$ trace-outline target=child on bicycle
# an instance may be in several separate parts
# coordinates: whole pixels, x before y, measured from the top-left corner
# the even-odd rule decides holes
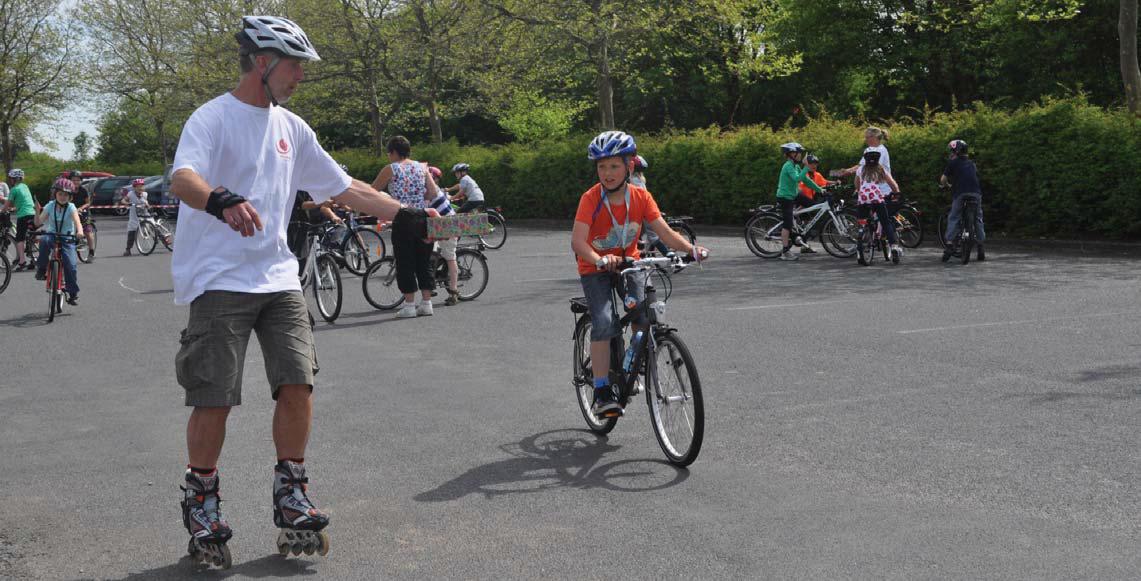
[[[594,138],[588,147],[588,159],[594,162],[599,182],[583,194],[580,200],[572,233],[572,249],[576,255],[579,275],[589,309],[592,323],[590,348],[594,381],[594,400],[591,411],[598,417],[617,417],[623,414],[617,391],[609,382],[610,340],[622,332],[619,322],[612,315],[614,310],[612,289],[625,287],[622,296],[632,296],[639,301],[644,300],[644,282],[639,280],[615,280],[614,274],[624,268],[623,259],[639,259],[637,246],[639,232],[643,225],[649,227],[671,248],[690,254],[696,258],[707,256],[708,250],[693,245],[666,224],[650,192],[629,182],[635,164],[636,144],[633,137],[620,131],[607,131]],[[646,330],[648,323],[644,316],[633,322],[635,329]]]
[[[132,181],[132,187],[128,192],[126,196],[126,204],[129,205],[127,231],[128,235],[126,248],[123,256],[131,256],[131,249],[134,245],[136,240],[138,230],[140,226],[140,209],[145,214],[145,208],[148,207],[147,196],[147,192],[143,191],[144,180],[140,178]]]
[[[448,306],[453,306],[459,303],[458,278],[458,267],[456,257],[456,251],[458,243],[458,238],[454,239],[438,240],[437,244],[441,255],[447,265],[449,277],[447,291],[449,295],[444,304]],[[440,216],[448,216],[457,213],[449,201],[446,193],[441,188],[435,197],[431,199],[431,192],[426,192],[425,198],[427,202],[427,206],[436,209]],[[434,166],[429,166],[429,173],[438,187],[442,175],[442,170]]]
[[[470,166],[466,163],[458,163],[453,166],[452,171],[459,183],[444,190],[448,192],[459,191],[456,195],[448,198],[449,202],[454,203],[462,201],[462,205],[458,208],[457,213],[468,213],[481,208],[485,205],[484,194],[478,184],[470,175]]]
[[[789,142],[781,146],[781,151],[786,159],[780,173],[776,195],[781,212],[783,221],[781,232],[782,250],[780,258],[787,261],[800,259],[791,253],[791,247],[794,240],[792,235],[795,230],[794,212],[798,196],[798,184],[804,185],[817,193],[823,193],[822,188],[806,175],[808,170],[804,166],[804,157],[806,150],[802,145],[796,142]]]
[[[968,144],[964,141],[955,139],[948,144],[950,158],[940,179],[941,185],[946,186],[950,185],[952,189],[952,205],[948,218],[947,230],[942,261],[947,262],[953,253],[952,243],[960,235],[962,210],[967,199],[976,199],[977,261],[986,261],[983,246],[985,235],[981,202],[982,195],[975,164],[969,157]]]
[[[820,188],[836,185],[839,181],[830,181],[818,170],[820,161],[816,155],[809,153],[804,160],[807,167],[806,176]],[[796,200],[796,205],[802,208],[811,206],[817,203],[815,199],[816,192],[804,183],[799,183],[799,190]],[[807,242],[798,237],[796,243],[800,248],[801,254],[811,254],[815,252]]]
[[[57,235],[71,236],[71,239],[62,242],[61,260],[63,264],[66,299],[70,305],[77,305],[78,301],[77,258],[75,236],[84,231],[76,206],[71,202],[74,186],[70,179],[59,177],[52,186],[53,200],[44,206],[42,211],[35,219],[36,226],[43,226],[43,233],[40,237],[40,248],[35,279],[46,280],[48,262],[54,250]]]
[[[870,150],[864,153],[863,162],[855,180],[857,195],[858,223],[861,228],[867,227],[867,221],[872,212],[876,213],[880,224],[890,244],[890,249],[893,256],[902,255],[902,249],[899,245],[892,221],[889,216],[885,203],[885,198],[899,191],[898,185],[884,166],[880,164],[881,152],[874,150]],[[861,265],[867,264],[861,255],[858,260]]]

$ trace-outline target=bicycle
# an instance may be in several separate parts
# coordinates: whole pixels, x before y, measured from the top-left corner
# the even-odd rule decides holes
[[[498,207],[481,207],[474,211],[486,213],[491,227],[491,232],[487,234],[475,236],[486,249],[500,249],[504,245],[507,238],[507,232],[505,219],[502,214],[502,209]]]
[[[889,260],[894,264],[899,264],[901,256],[899,251],[891,249],[888,241],[884,235],[883,227],[876,212],[871,212],[871,222],[858,218],[857,245],[856,253],[859,265],[870,266],[874,260],[876,252],[882,252],[885,261]]]
[[[633,349],[630,365],[624,365],[626,352],[622,335],[612,338],[610,344],[610,378],[619,390],[619,402],[625,407],[633,396],[645,391],[654,433],[669,462],[678,466],[687,466],[696,460],[703,441],[704,417],[700,379],[691,353],[674,328],[665,323],[666,303],[659,300],[650,275],[660,266],[677,272],[689,265],[682,257],[672,254],[666,257],[652,257],[626,262],[630,265],[617,276],[623,282],[630,276],[644,276],[645,298],[618,321],[624,331],[638,315],[645,315],[649,321],[649,327]],[[579,407],[589,429],[598,434],[606,434],[614,429],[618,417],[598,418],[592,411],[594,391],[590,343],[591,320],[588,305],[584,296],[570,299],[571,310],[576,318],[573,336],[572,375]],[[618,316],[616,305],[623,301],[617,283],[613,292],[612,310],[614,317]]]
[[[0,280],[0,295],[4,292],[8,286],[11,278],[12,268],[11,262],[8,258],[6,253],[0,252],[0,266],[3,270],[2,280]]]
[[[971,259],[970,255],[976,246],[978,238],[977,225],[977,214],[979,207],[979,199],[969,195],[965,200],[960,218],[960,233],[951,243],[951,255],[960,258],[962,264],[969,264]],[[938,226],[939,239],[943,247],[947,249],[946,234],[951,208],[949,207],[941,216]]]
[[[46,276],[46,289],[49,296],[49,311],[47,323],[53,322],[56,314],[62,312],[63,298],[62,293],[64,286],[64,277],[62,255],[62,247],[65,242],[77,242],[77,236],[59,234],[54,234],[54,242],[49,260]]]
[[[10,253],[10,262],[19,258],[16,252],[15,245],[15,239],[16,229],[9,212],[0,212],[0,253],[8,256]]]
[[[362,288],[366,301],[375,308],[381,310],[391,310],[401,305],[405,299],[397,284],[395,257],[387,256],[371,265],[362,279]],[[480,241],[473,246],[462,246],[457,248],[456,257],[458,272],[457,288],[459,301],[470,301],[480,296],[485,289],[489,279],[489,271],[486,258],[483,252],[485,245]],[[449,280],[447,264],[436,247],[432,253],[430,268],[433,273],[436,287],[447,288]]]
[[[341,263],[354,275],[363,276],[372,262],[386,257],[386,244],[380,234],[374,229],[361,224],[355,213],[350,212],[345,220],[343,234],[339,242],[332,237],[332,233],[343,228],[339,224],[336,229],[329,231],[330,236],[322,241],[331,250],[336,250]]]
[[[837,199],[840,188],[826,188],[820,200],[814,205],[794,210],[794,232],[790,233],[799,245],[819,234],[820,241],[829,255],[839,258],[849,258],[855,254],[855,218],[842,199]],[[746,246],[757,256],[764,258],[778,258],[784,248],[780,237],[784,220],[778,207],[770,204],[749,210],[750,217],[746,220],[745,235]],[[811,218],[805,225],[798,217],[812,214]]]
[[[303,294],[308,287],[312,288],[318,312],[325,321],[332,323],[338,318],[342,305],[343,293],[340,272],[337,264],[338,256],[320,243],[337,226],[331,223],[313,224],[306,223],[307,252],[299,267],[299,274]]]
[[[95,250],[97,246],[97,227],[93,218],[90,212],[81,213],[81,222],[84,227],[84,236],[79,237],[77,244],[77,255],[80,261],[86,264],[91,263],[95,255]],[[86,234],[90,234],[91,238],[91,244],[87,244]]]
[[[903,247],[911,249],[917,248],[923,243],[924,235],[921,220],[922,213],[913,203],[906,200],[901,196],[895,201],[885,201],[889,214],[892,218],[899,243]]]
[[[160,240],[169,252],[173,250],[173,234],[166,226],[164,220],[140,208],[139,217],[139,227],[135,242],[136,247],[141,255],[148,255],[152,253]]]

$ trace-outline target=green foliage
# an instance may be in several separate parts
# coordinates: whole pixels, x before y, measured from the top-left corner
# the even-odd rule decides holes
[[[521,90],[515,94],[510,107],[498,122],[520,142],[530,143],[545,139],[562,138],[568,135],[575,117],[589,109],[589,105],[558,101],[544,97],[537,90]]]
[[[1141,132],[1127,112],[1102,110],[1080,98],[1045,101],[1013,112],[981,106],[960,113],[929,113],[923,123],[905,122],[883,125],[892,134],[888,142],[896,178],[908,198],[917,201],[930,227],[949,204],[949,194],[936,186],[946,161],[946,143],[956,137],[967,141],[980,171],[988,228],[993,235],[1019,237],[1141,239]],[[823,171],[855,165],[863,148],[863,125],[823,115],[807,119],[801,128],[753,126],[722,133],[717,128],[652,136],[638,135],[639,152],[649,159],[648,186],[665,212],[694,215],[702,223],[741,224],[744,210],[772,201],[782,160],[778,145],[796,139],[821,157]],[[414,148],[413,157],[445,169],[445,186],[455,181],[446,171],[458,161],[469,163],[490,204],[504,207],[508,217],[572,219],[581,194],[597,180],[584,152],[591,135],[581,134],[528,145],[462,147],[453,142]],[[360,150],[335,154],[359,178],[371,181],[386,162]]]

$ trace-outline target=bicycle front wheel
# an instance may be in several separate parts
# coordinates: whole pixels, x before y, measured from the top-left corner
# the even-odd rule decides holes
[[[906,248],[912,249],[920,246],[923,241],[924,235],[921,223],[918,215],[914,209],[907,207],[902,207],[893,217],[896,233],[900,244]]]
[[[0,295],[4,292],[8,286],[10,281],[12,268],[11,263],[6,253],[0,252],[0,267],[4,271],[0,275]]]
[[[339,269],[334,259],[328,255],[321,255],[316,261],[316,275],[313,281],[313,286],[318,309],[323,319],[330,323],[334,322],[339,315],[342,304],[342,287]]]
[[[371,264],[383,258],[386,252],[385,242],[378,232],[369,228],[359,227],[351,232],[342,245],[342,253],[345,259],[346,268],[353,274],[360,276],[365,274]]]
[[[366,301],[376,309],[385,310],[394,309],[404,302],[404,294],[399,290],[396,277],[395,257],[386,257],[373,263],[362,278],[362,289]]]
[[[490,234],[479,236],[483,243],[490,249],[499,249],[504,245],[507,238],[507,231],[504,218],[496,212],[487,212],[488,221],[492,229]]]
[[[756,214],[747,221],[745,234],[746,245],[756,256],[764,258],[775,258],[779,256],[783,247],[781,239],[781,233],[783,218],[775,214],[768,213]]]
[[[486,288],[489,278],[489,271],[486,259],[482,253],[472,249],[459,249],[457,253],[458,281],[458,298],[462,301],[469,301],[478,297]]]
[[[153,252],[157,244],[156,233],[152,224],[148,222],[143,222],[138,229],[135,242],[137,250],[143,255],[148,255]]]
[[[173,234],[165,225],[159,229],[159,239],[168,251],[173,251]]]
[[[618,417],[598,418],[591,410],[594,399],[593,374],[592,369],[590,333],[592,327],[589,315],[582,315],[576,324],[572,357],[573,375],[578,405],[589,430],[599,434],[608,434],[617,424]]]
[[[58,308],[60,307],[61,299],[59,288],[59,271],[58,264],[56,260],[51,260],[48,265],[47,282],[48,288],[49,308],[48,323],[53,322]]]
[[[81,261],[85,263],[91,263],[95,255],[95,251],[97,246],[97,230],[93,224],[89,224],[90,244],[88,244],[84,236],[80,236],[81,243],[83,247],[79,249],[78,256]]]
[[[821,231],[821,241],[827,253],[836,258],[849,258],[856,254],[856,241],[852,234],[856,229],[855,221],[850,214],[843,212],[835,212],[835,220],[830,219],[826,221]]]
[[[684,342],[675,333],[665,333],[656,338],[656,346],[647,367],[648,384],[646,395],[655,434],[659,443],[669,462],[678,466],[687,466],[697,459],[703,440],[704,421],[703,402],[700,381],[693,358]]]

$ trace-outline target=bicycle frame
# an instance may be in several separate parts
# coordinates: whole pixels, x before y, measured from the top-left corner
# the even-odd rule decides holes
[[[801,225],[798,220],[794,220],[795,230],[793,234],[802,236],[813,231],[817,225],[826,216],[833,220],[838,220],[836,213],[842,210],[844,204],[843,200],[838,201],[833,209],[832,196],[826,196],[822,201],[814,205],[794,210],[794,218],[807,214],[816,213],[806,225]],[[758,207],[754,214],[765,212],[779,212],[778,207],[771,205]],[[778,236],[783,228],[783,224],[779,224],[766,233],[766,237]]]

